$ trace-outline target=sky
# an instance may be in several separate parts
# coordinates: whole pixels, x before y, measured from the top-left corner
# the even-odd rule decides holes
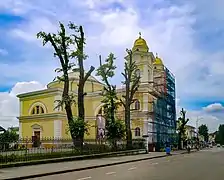
[[[45,88],[47,83],[53,80],[56,75],[54,69],[59,66],[59,61],[53,57],[51,47],[47,46],[43,47],[41,41],[36,38],[36,34],[40,31],[51,32],[56,32],[58,28],[58,22],[60,21],[66,24],[71,21],[78,25],[83,25],[86,37],[86,46],[85,50],[89,57],[85,62],[86,69],[91,65],[98,67],[99,63],[98,56],[101,54],[104,58],[112,51],[117,58],[116,61],[117,68],[113,82],[119,82],[123,79],[120,73],[123,69],[124,57],[126,48],[131,48],[135,39],[138,38],[138,33],[141,32],[143,38],[147,41],[150,51],[157,52],[162,59],[164,63],[174,74],[176,78],[177,101],[177,112],[183,107],[187,112],[187,116],[190,120],[189,124],[195,126],[197,117],[199,120],[199,124],[207,124],[211,133],[215,131],[219,124],[224,124],[224,94],[222,89],[224,88],[224,52],[221,50],[224,45],[224,1],[220,0],[207,1],[201,0],[152,0],[148,1],[144,0],[63,0],[0,0],[0,70],[1,74],[0,79],[0,125],[5,127],[18,125],[18,121],[15,117],[19,115],[19,103],[16,95],[22,93]]]

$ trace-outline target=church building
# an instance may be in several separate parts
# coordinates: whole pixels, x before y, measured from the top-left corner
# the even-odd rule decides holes
[[[135,41],[132,49],[133,53],[133,59],[138,67],[138,70],[141,76],[139,88],[134,97],[135,101],[132,105],[131,110],[131,126],[133,138],[137,138],[148,137],[149,146],[158,146],[168,141],[172,143],[176,127],[175,91],[175,79],[171,72],[165,67],[162,60],[157,56],[150,52],[146,41],[140,36]],[[17,96],[20,102],[19,129],[20,138],[31,138],[34,136],[41,141],[44,138],[70,139],[70,135],[67,132],[68,127],[65,110],[61,109],[54,109],[57,105],[56,100],[61,100],[63,89],[63,83],[56,80],[47,84],[47,88],[43,90],[25,93]],[[104,138],[105,128],[105,122],[102,102],[103,98],[100,94],[103,88],[104,84],[99,81],[94,77],[90,76],[85,85],[85,91],[87,94],[85,97],[85,119],[89,124],[90,126],[88,135],[85,135],[85,139],[100,139]],[[76,72],[69,73],[70,85],[70,92],[77,93],[77,86],[79,75],[80,74]],[[119,107],[117,114],[117,118],[124,119],[124,111],[123,107]],[[125,94],[125,87],[117,89],[118,96],[121,96]],[[77,115],[77,106],[74,104],[72,108],[74,116]]]

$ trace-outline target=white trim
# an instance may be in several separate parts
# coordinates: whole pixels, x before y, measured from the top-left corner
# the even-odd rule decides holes
[[[34,137],[34,132],[36,131],[40,131],[40,140],[42,137],[42,133],[43,129],[40,125],[36,124],[34,124],[31,126],[32,130],[32,134]]]
[[[19,138],[22,138],[22,123],[20,121],[19,126]]]
[[[23,101],[20,100],[20,116],[22,116],[23,106]]]
[[[97,116],[100,109],[101,108],[103,107],[105,103],[102,103],[98,105],[95,110],[94,114],[95,118]]]
[[[62,136],[62,121],[60,120],[54,120],[54,138],[61,138]]]
[[[39,105],[39,106],[43,107],[45,115],[47,112],[47,108],[44,103],[43,103],[39,101],[38,102],[34,102],[30,107],[28,111],[30,116],[31,115],[33,114],[31,114],[34,107]]]

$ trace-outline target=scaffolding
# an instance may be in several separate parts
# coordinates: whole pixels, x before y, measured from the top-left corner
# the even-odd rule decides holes
[[[175,93],[175,78],[173,74],[165,67],[160,73],[157,73],[157,76],[154,77],[154,89],[155,91],[159,91],[159,95],[156,96],[156,100],[152,102],[153,104],[153,109],[152,120],[153,128],[151,133],[153,137],[153,142],[157,151],[164,147],[166,143],[173,145],[176,143],[175,132],[176,134],[176,114]]]

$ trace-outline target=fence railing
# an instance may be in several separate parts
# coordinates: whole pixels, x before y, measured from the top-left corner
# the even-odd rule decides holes
[[[74,145],[72,139],[64,139],[46,138],[41,139],[33,141],[32,139],[20,139],[15,142],[0,142],[0,164],[28,161],[35,160],[55,158],[84,155],[95,154],[110,152],[122,151],[127,150],[126,141],[117,141],[115,148],[109,141],[103,140],[99,141],[88,139],[90,140],[84,140],[82,147]],[[132,141],[132,150],[137,149],[145,149],[145,143],[144,139],[138,139]]]

